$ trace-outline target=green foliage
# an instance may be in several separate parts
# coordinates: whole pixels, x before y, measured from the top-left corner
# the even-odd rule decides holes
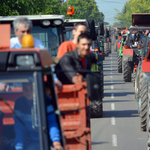
[[[132,14],[135,13],[150,13],[150,0],[130,0],[126,2],[121,12],[118,11],[117,16],[116,14],[115,19],[119,20],[120,25],[124,27],[130,26],[132,23]]]
[[[65,9],[66,8],[69,6],[73,6],[75,9],[75,16],[74,14],[72,18],[75,19],[81,19],[92,18],[94,19],[96,23],[101,22],[105,21],[104,20],[104,14],[101,12],[99,12],[98,7],[95,1],[96,0],[68,0],[64,5]],[[70,17],[66,15],[66,10],[65,13],[63,13],[65,16],[65,18],[69,18]]]
[[[20,15],[29,15],[46,14],[60,14],[60,10],[59,10],[61,6],[60,0],[7,0],[9,1],[4,0],[0,0],[0,15],[3,16]]]
[[[72,17],[78,19],[94,18],[95,22],[103,22],[104,18],[104,14],[101,12],[99,12],[98,7],[95,1],[96,0],[69,0],[63,3],[63,6],[62,3],[64,1],[60,0],[0,0],[0,16],[4,16],[21,15],[29,15],[48,14],[60,14],[65,15],[66,19],[70,17],[66,15],[67,7],[69,6],[73,6],[75,9],[75,15]]]

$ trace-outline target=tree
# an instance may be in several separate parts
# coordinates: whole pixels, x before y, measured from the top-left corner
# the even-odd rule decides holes
[[[117,16],[116,14],[115,19],[119,20],[120,23],[126,27],[126,26],[130,26],[132,23],[132,14],[135,13],[150,13],[150,0],[130,0],[126,2],[121,12],[118,11]]]
[[[29,15],[48,14],[52,14],[65,15],[66,19],[70,17],[66,15],[67,7],[69,6],[73,6],[75,9],[75,14],[73,17],[73,18],[80,19],[93,18],[97,24],[97,22],[103,22],[104,18],[104,14],[101,12],[99,12],[98,7],[95,1],[96,0],[69,0],[65,2],[63,1],[65,0],[6,0],[0,0],[0,16],[4,16],[21,15]]]
[[[0,0],[0,15],[3,16],[20,15],[30,15],[47,14],[60,14],[60,10],[61,4],[60,0],[27,0],[29,1],[25,0]]]
[[[69,18],[70,17],[66,15],[66,11],[68,6],[73,6],[75,9],[75,15],[72,16],[73,19],[80,19],[93,18],[97,24],[97,22],[103,22],[104,20],[104,14],[101,12],[99,12],[98,7],[95,1],[96,0],[81,0],[83,1],[79,0],[69,0],[62,6],[66,9],[62,9],[64,10],[60,12],[64,13],[62,14],[65,15],[65,18]]]

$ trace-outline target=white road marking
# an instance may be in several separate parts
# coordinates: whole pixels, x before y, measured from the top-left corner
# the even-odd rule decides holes
[[[114,98],[114,94],[112,92],[111,97],[112,98]]]
[[[113,72],[109,73],[112,74],[112,73]]]
[[[112,71],[112,68],[111,69]]]
[[[114,88],[114,86],[111,86],[111,90],[115,89]]]
[[[110,76],[110,78],[113,78],[113,76]]]
[[[111,117],[111,125],[116,125],[115,117]]]
[[[112,64],[112,61],[111,62]]]
[[[117,147],[117,135],[113,134],[112,137],[112,146]]]
[[[113,103],[111,103],[111,110],[115,110],[115,104]]]

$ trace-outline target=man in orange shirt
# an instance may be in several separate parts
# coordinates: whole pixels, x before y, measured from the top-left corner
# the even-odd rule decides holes
[[[74,29],[72,31],[74,38],[72,41],[66,41],[61,44],[58,49],[57,57],[60,58],[67,52],[75,50],[77,45],[78,37],[81,33],[83,33],[87,31],[86,25],[82,23],[77,23],[74,27]]]

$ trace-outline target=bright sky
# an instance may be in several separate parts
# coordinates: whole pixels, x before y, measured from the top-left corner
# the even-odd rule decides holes
[[[112,24],[118,20],[113,19],[115,18],[114,17],[117,13],[118,12],[114,9],[118,9],[120,11],[122,10],[125,3],[126,2],[129,0],[95,0],[97,3],[98,7],[101,13],[102,12],[103,12],[105,16],[105,20],[103,21],[110,22],[108,23]]]

